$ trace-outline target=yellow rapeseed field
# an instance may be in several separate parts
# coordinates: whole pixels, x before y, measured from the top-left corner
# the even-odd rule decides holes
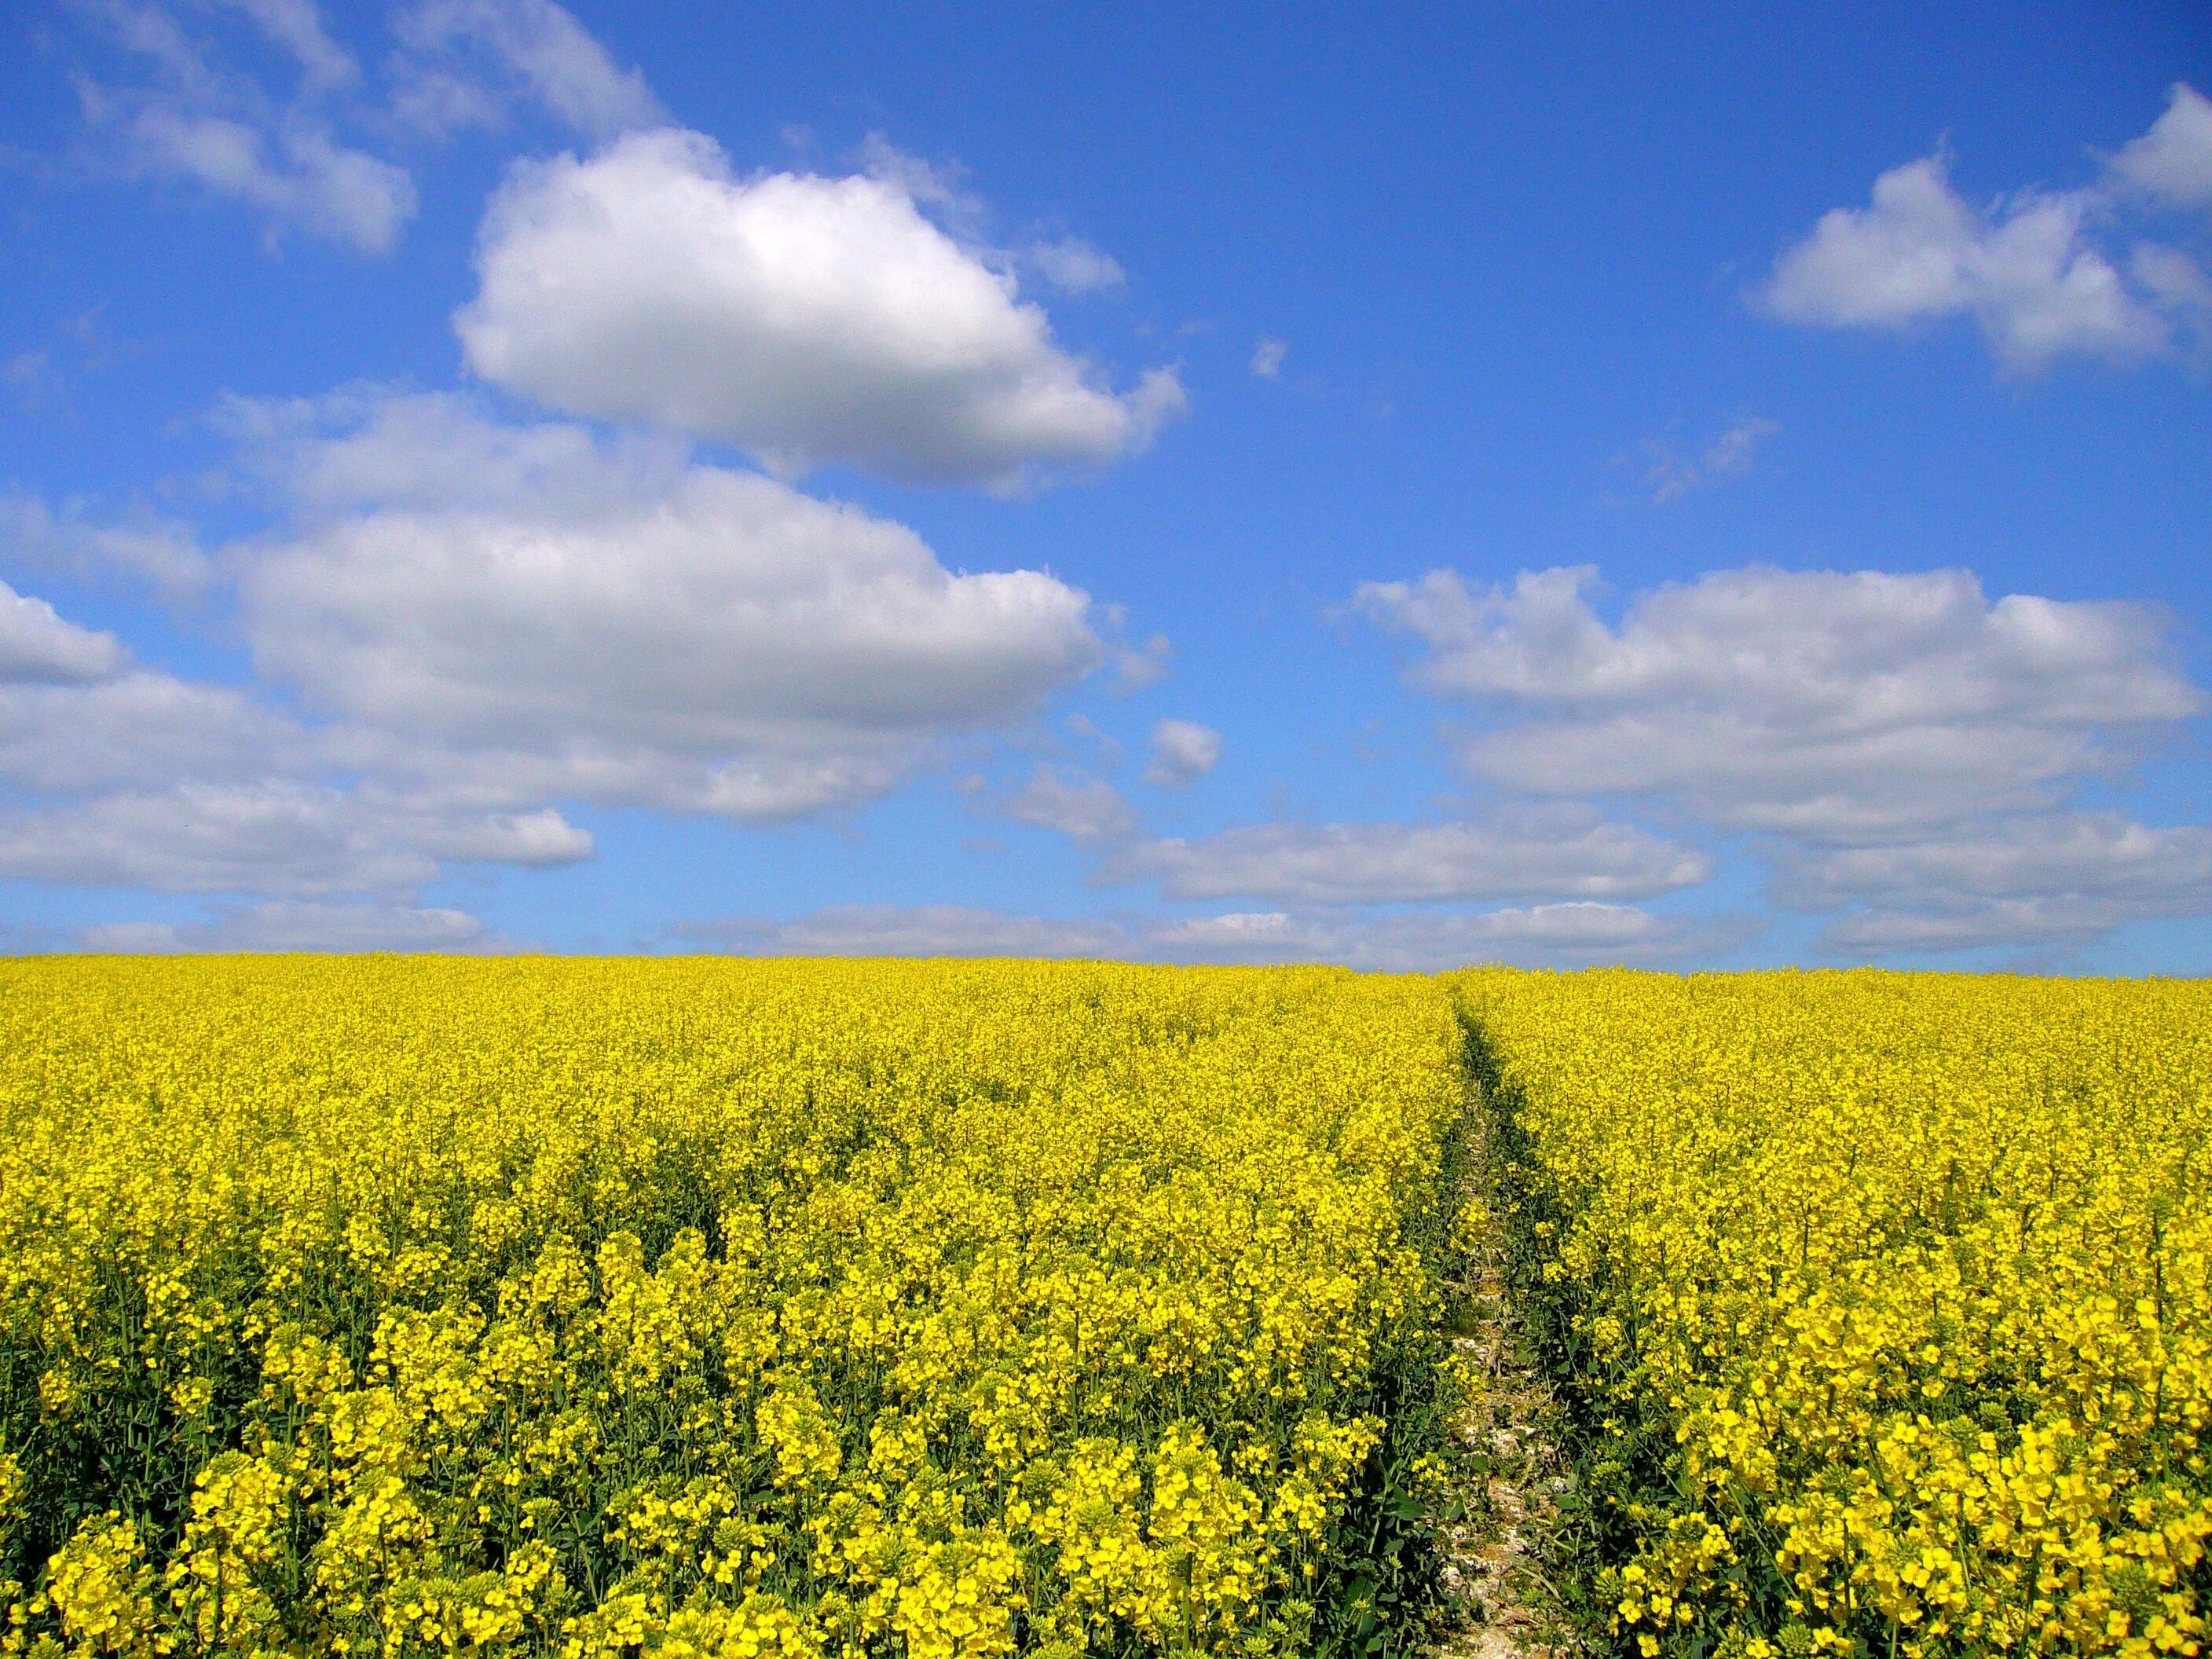
[[[1438,1376],[1437,1244],[1464,1092],[1453,1008],[1437,982],[1325,970],[1176,970],[1103,965],[257,959],[0,963],[0,1505],[7,1652],[769,1656],[1178,1650],[1263,1654],[1390,1642],[1388,1577],[1422,1462],[1401,1430]]]
[[[2204,982],[2071,982],[1864,972],[1709,976],[1476,971],[1454,978],[1497,1109],[1525,1307],[1563,1380],[1578,1447],[1597,1623],[1642,1654],[2197,1653],[2212,1607],[2212,1486],[2203,1441],[2212,1402],[2212,993]]]
[[[0,963],[0,1654],[434,1654],[975,1659],[1018,1653],[1397,1654],[1415,1641],[1451,1457],[1443,1429],[1473,1387],[1443,1335],[1470,1071],[1488,1087],[1491,1158],[1522,1316],[1560,1386],[1572,1473],[1550,1571],[1597,1645],[1673,1659],[2203,1651],[2212,1595],[2212,987],[1871,974],[1363,975],[1085,965],[258,958]]]

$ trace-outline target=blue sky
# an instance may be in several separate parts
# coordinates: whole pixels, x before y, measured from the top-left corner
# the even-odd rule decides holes
[[[2126,973],[2211,971],[2212,25],[2200,6],[1478,9],[685,8],[452,0],[318,9],[313,0],[91,0],[9,12],[0,59],[0,945],[10,949],[368,948],[1051,953],[1424,967],[1479,959],[1690,967],[1857,963]]]

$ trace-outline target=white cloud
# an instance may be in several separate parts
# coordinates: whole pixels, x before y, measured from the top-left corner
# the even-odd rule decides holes
[[[1004,810],[1009,817],[1088,842],[1117,839],[1133,834],[1138,825],[1134,814],[1115,789],[1105,781],[1039,764],[1030,781],[1006,801]]]
[[[905,526],[803,495],[760,476],[689,462],[662,447],[601,443],[577,428],[496,426],[458,398],[369,398],[349,427],[328,436],[297,431],[297,410],[258,410],[271,473],[295,481],[302,522],[292,531],[233,549],[246,631],[259,669],[351,724],[380,771],[501,790],[518,801],[580,797],[757,819],[792,816],[880,794],[921,760],[939,733],[990,727],[1025,714],[1102,659],[1085,595],[1036,571],[952,575]]]
[[[1834,903],[1910,889],[1987,898],[2041,894],[2060,889],[2086,894],[2151,896],[2166,892],[2212,899],[2212,829],[2197,826],[2160,829],[2145,826],[2117,811],[2078,810],[1977,823],[1965,833],[1902,845],[1831,849],[1793,872],[1811,904]]]
[[[1504,810],[1483,818],[1447,823],[1280,823],[1243,827],[1201,840],[1157,840],[1136,846],[1114,866],[1119,876],[1155,876],[1169,896],[1186,899],[1252,896],[1295,903],[1328,905],[1532,897],[1613,899],[1643,897],[1703,882],[1711,872],[1706,856],[1572,805]]]
[[[480,292],[455,320],[473,371],[556,408],[610,419],[653,422],[741,447],[783,473],[842,461],[904,478],[1016,483],[1046,467],[1103,465],[1142,447],[1185,401],[1173,371],[1153,369],[1126,396],[1109,391],[1089,366],[1055,346],[1043,311],[1019,299],[1013,282],[927,217],[902,179],[769,173],[738,179],[713,141],[694,132],[632,133],[588,160],[568,157],[518,168],[495,198],[479,237]]]
[[[415,851],[351,832],[340,795],[280,784],[234,787],[186,785],[165,795],[111,795],[77,806],[0,815],[0,875],[13,879],[178,891],[322,892],[412,887],[436,875],[435,861]]]
[[[1536,795],[1654,794],[1723,829],[1760,832],[1783,906],[1832,915],[1820,937],[1826,949],[1862,954],[2087,941],[2134,921],[2212,912],[2212,829],[2154,829],[2067,804],[2088,778],[2116,775],[2163,730],[2205,709],[2206,701],[2168,662],[2169,618],[2153,607],[2010,596],[1991,602],[1970,574],[1790,573],[1753,567],[1637,595],[1615,626],[1596,615],[1589,569],[1525,574],[1510,588],[1471,589],[1451,573],[1361,589],[1358,605],[1377,621],[1415,633],[1431,649],[1412,672],[1417,684],[1486,707],[1492,723],[1462,738],[1466,761],[1481,776]]]
[[[0,779],[30,798],[0,814],[0,878],[184,891],[310,893],[398,890],[433,879],[442,860],[545,866],[589,855],[592,840],[550,811],[487,811],[466,794],[404,796],[370,782],[342,787],[311,778],[331,762],[332,738],[260,707],[234,688],[198,685],[131,663],[115,639],[69,624],[42,601],[21,598],[0,585]]]
[[[389,252],[417,204],[412,179],[404,168],[338,141],[324,104],[325,94],[357,76],[353,59],[323,31],[316,9],[303,0],[234,0],[234,3],[301,64],[302,85],[289,100],[275,98],[254,78],[224,68],[185,31],[173,13],[159,6],[114,0],[88,9],[127,51],[149,64],[153,79],[143,85],[112,87],[84,80],[78,91],[88,119],[118,137],[128,164],[138,171],[188,179],[212,194],[260,210],[272,245],[286,229],[343,243],[368,256]]]
[[[2212,207],[2212,101],[2186,84],[2176,82],[2170,91],[2168,108],[2148,131],[2123,148],[2111,162],[2113,170],[2127,185],[2163,202],[2184,208]]]
[[[2129,269],[2136,283],[2158,301],[2175,323],[2177,333],[2187,338],[2194,360],[2201,365],[2212,360],[2212,275],[2194,258],[2177,247],[2143,241],[2131,250]]]
[[[58,512],[36,497],[16,492],[0,492],[0,555],[40,568],[60,571],[83,580],[118,574],[148,581],[173,594],[188,593],[204,587],[213,576],[212,567],[188,526],[141,510],[117,522],[99,522],[82,501],[70,501]]]
[[[1118,644],[1113,653],[1114,667],[1124,690],[1133,690],[1155,684],[1169,672],[1169,660],[1172,653],[1171,643],[1164,634],[1156,632],[1138,645]]]
[[[1471,589],[1454,573],[1361,587],[1355,604],[1374,620],[1417,635],[1431,652],[1412,672],[1416,684],[1502,709],[1506,721],[1467,738],[1465,760],[1478,775],[1536,795],[1670,794],[1723,826],[1846,842],[1908,837],[1990,811],[2048,803],[2060,786],[2121,766],[2142,734],[2201,711],[2204,698],[2166,663],[2167,617],[2152,607],[2010,596],[1990,602],[1972,574],[1791,573],[1754,566],[1638,595],[1616,629],[1592,609],[1595,574],[1584,567],[1522,574],[1510,588]]]
[[[0,687],[32,684],[76,684],[105,679],[118,671],[124,660],[123,647],[112,634],[85,629],[63,620],[46,601],[21,594],[0,581]]]
[[[846,806],[884,793],[939,752],[940,739],[1024,719],[1105,658],[1085,595],[1036,571],[953,574],[906,528],[748,473],[697,464],[676,441],[599,439],[579,426],[498,424],[459,396],[396,397],[360,388],[322,400],[230,404],[222,422],[278,506],[279,523],[210,561],[258,670],[253,689],[191,683],[131,661],[114,639],[66,622],[42,601],[0,587],[0,780],[15,792],[0,819],[0,872],[15,878],[185,892],[398,900],[459,863],[543,866],[589,856],[592,842],[557,806],[587,800],[758,821]],[[57,562],[93,556],[90,523],[27,507],[15,514]]]
[[[2082,944],[2137,920],[2212,914],[2212,827],[2148,827],[2115,811],[2071,811],[1979,822],[1958,833],[1901,846],[1839,849],[1805,857],[1785,867],[1783,890],[1802,908],[1822,909],[1864,905],[1830,924],[1821,938],[1830,947],[1843,951],[1948,950],[1997,945]]]
[[[1061,292],[1076,295],[1114,289],[1124,286],[1127,276],[1116,260],[1082,239],[1071,235],[1048,242],[1032,242],[1024,252],[1024,261]]]
[[[1419,913],[1381,916],[1302,915],[1289,912],[1234,913],[1157,927],[1146,935],[1147,954],[1171,959],[1246,963],[1326,962],[1367,970],[1425,972],[1492,961],[1528,966],[1662,965],[1716,957],[1755,937],[1759,925],[1745,916],[1662,916],[1632,907],[1588,902],[1574,902],[1476,914]]]
[[[1113,957],[1129,955],[1127,932],[1115,923],[1048,920],[948,905],[914,907],[850,905],[830,908],[793,921],[741,919],[690,925],[677,930],[678,938],[749,955],[945,957]]]
[[[1736,421],[1699,451],[1688,456],[1657,441],[1646,446],[1647,465],[1643,480],[1655,502],[1663,504],[1707,483],[1741,476],[1750,470],[1758,447],[1783,429],[1778,422],[1753,416]]]
[[[0,685],[0,779],[28,789],[70,793],[156,786],[183,779],[243,779],[295,762],[307,739],[297,724],[263,709],[235,688],[188,683],[154,670],[127,669],[107,679],[77,684]]]
[[[0,877],[105,887],[135,887],[163,891],[317,895],[407,890],[436,878],[442,860],[538,866],[572,862],[590,854],[592,840],[550,810],[522,814],[471,814],[371,789],[348,790],[283,780],[237,785],[186,783],[161,793],[109,793],[77,805],[0,814]]]
[[[2060,356],[2078,354],[2123,360],[2158,351],[2168,338],[2166,321],[2128,290],[2112,264],[2087,240],[2085,222],[2098,204],[2089,194],[2023,192],[1986,213],[1970,205],[1951,185],[1940,155],[1906,164],[1880,176],[1869,209],[1835,209],[1822,216],[1809,236],[1781,256],[1763,297],[1772,313],[1786,321],[1834,326],[1901,327],[1935,319],[1970,315],[1979,324],[2002,362],[2016,371],[2036,372]]]
[[[2129,922],[2165,916],[2204,914],[2202,900],[2179,908],[2061,893],[1917,908],[1880,906],[1856,910],[1824,926],[1815,940],[1816,948],[1846,958],[1933,955],[2004,947],[2077,946],[2097,942]]]
[[[1175,921],[1052,920],[951,906],[842,905],[789,921],[741,919],[693,924],[676,930],[679,939],[750,955],[1031,957],[1263,963],[1328,963],[1382,971],[1426,971],[1492,960],[1547,966],[1608,963],[1664,964],[1712,957],[1747,941],[1758,929],[1747,917],[1662,917],[1633,908],[1597,903],[1568,903],[1472,915],[1315,917],[1290,912],[1237,913]]]
[[[1287,352],[1287,343],[1279,339],[1261,337],[1255,343],[1249,366],[1251,374],[1256,377],[1272,380],[1279,379]]]
[[[392,113],[399,125],[435,141],[471,128],[496,128],[505,125],[509,114],[507,100],[476,76],[422,61],[411,62],[392,94]]]
[[[167,97],[101,98],[88,100],[88,113],[113,123],[127,137],[140,163],[149,170],[184,176],[216,194],[263,210],[273,229],[284,227],[349,245],[358,252],[374,256],[390,252],[416,206],[416,191],[406,169],[336,142],[325,126],[311,119],[290,118],[268,128],[234,117],[193,108]]]
[[[29,792],[83,794],[199,778],[241,778],[295,757],[307,739],[296,723],[259,708],[234,688],[188,683],[134,663],[112,635],[85,629],[60,617],[48,603],[0,585],[0,782]]]
[[[336,43],[323,27],[318,9],[308,0],[227,0],[229,4],[249,17],[263,33],[292,55],[312,83],[340,84],[357,79],[358,67],[351,55]]]
[[[481,800],[481,781],[407,794],[373,782],[325,782],[344,737],[313,730],[262,708],[233,688],[191,684],[154,671],[124,666],[92,683],[0,685],[0,779],[15,788],[17,803],[0,813],[0,878],[181,892],[290,894],[394,893],[434,879],[448,862],[544,866],[589,856],[592,838],[549,808],[520,811]]]
[[[412,53],[397,101],[403,114],[433,132],[499,121],[511,91],[523,91],[586,137],[597,139],[665,122],[665,115],[637,69],[618,70],[606,51],[568,11],[550,0],[425,0],[400,14],[394,25]]]
[[[879,132],[870,131],[859,150],[861,173],[887,185],[904,197],[933,210],[964,244],[980,246],[988,214],[983,201],[965,185],[966,169],[957,163],[936,163],[899,149]]]
[[[645,499],[673,487],[691,461],[690,447],[679,440],[620,435],[604,439],[583,425],[568,422],[501,423],[475,399],[453,393],[404,394],[372,385],[356,385],[315,398],[278,399],[228,398],[218,406],[216,426],[237,443],[242,465],[298,518],[313,522],[380,508],[444,510],[506,501],[529,502],[550,516],[592,517],[613,496]]]
[[[474,916],[459,909],[398,905],[280,901],[220,911],[211,921],[183,925],[154,922],[103,923],[82,929],[81,942],[88,951],[114,953],[338,951],[477,952],[509,948]]]
[[[1152,758],[1144,775],[1144,781],[1159,787],[1176,787],[1186,785],[1212,771],[1222,754],[1222,740],[1219,732],[1198,722],[1178,719],[1164,719],[1156,723],[1152,732]]]
[[[2173,249],[2120,259],[2111,241],[2127,215],[2147,205],[2212,206],[2212,104],[2187,85],[2175,85],[2166,111],[2149,131],[2112,156],[2104,182],[2069,191],[2023,190],[1977,208],[1954,189],[1942,152],[1891,170],[1877,179],[1869,208],[1832,210],[1780,258],[1759,296],[1770,313],[1786,321],[1832,326],[1900,329],[1938,319],[1972,316],[2003,364],[2013,372],[2034,373],[2067,355],[2126,361],[2166,351],[2178,330],[2201,325],[2194,262]]]
[[[338,242],[369,256],[390,252],[418,205],[413,178],[404,166],[341,139],[343,126],[391,133],[394,122],[436,137],[470,125],[499,125],[517,98],[526,98],[592,140],[664,122],[667,118],[636,70],[618,70],[603,46],[555,0],[416,0],[392,20],[404,49],[392,60],[391,114],[374,108],[361,88],[359,64],[326,31],[313,0],[225,0],[298,65],[297,86],[282,94],[263,76],[233,68],[211,42],[187,30],[185,21],[207,10],[137,0],[88,0],[82,9],[149,72],[137,84],[79,83],[87,118],[119,140],[125,162],[136,171],[187,179],[213,195],[259,210],[272,246],[289,231]]]
[[[1935,909],[1870,908],[1853,913],[1823,927],[1816,941],[1817,947],[1838,956],[1873,957],[1900,955],[1929,955],[2004,946],[2079,945],[2098,942],[2127,922],[2166,916],[2203,915],[2203,902],[2194,899],[2180,908],[2169,904],[2124,903],[2066,894],[2051,894]]]

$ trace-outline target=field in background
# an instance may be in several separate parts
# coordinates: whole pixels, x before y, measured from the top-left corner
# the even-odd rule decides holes
[[[11,1649],[58,1638],[76,1650],[750,1654],[1384,1650],[1408,1640],[1423,1448],[1442,1431],[1437,1263],[1465,1096],[1454,1016],[1437,983],[1322,970],[1166,970],[1127,966],[287,959],[26,961],[0,965],[0,1488]]]
[[[2212,988],[2202,982],[2075,982],[1869,973],[1717,976],[1476,972],[1453,976],[1496,1113],[1522,1310],[1563,1389],[1579,1485],[1579,1559],[1561,1565],[1593,1629],[1642,1654],[2197,1652],[2211,1601],[2212,1483],[2204,1442],[2212,1392]]]

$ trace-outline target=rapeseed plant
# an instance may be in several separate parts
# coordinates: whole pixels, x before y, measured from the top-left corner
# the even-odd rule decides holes
[[[1752,1659],[2008,1652],[2198,1654],[2212,1608],[2212,1474],[2204,1438],[2212,1406],[2212,989],[2202,982],[2074,982],[1867,972],[1692,976],[1475,971],[1454,977],[1500,1122],[1526,1301],[1573,1407],[1593,1556],[1583,1575],[1599,1621],[1635,1652]]]
[[[1331,1598],[1368,1560],[1343,1523],[1388,1483],[1385,1411],[1433,1355],[1437,1274],[1425,1254],[1464,1098],[1452,1009],[1434,982],[1341,974],[1012,964],[364,960],[26,961],[0,965],[0,1485],[5,1653],[556,1654],[988,1659],[1018,1651],[1301,1652],[1328,1638]]]

